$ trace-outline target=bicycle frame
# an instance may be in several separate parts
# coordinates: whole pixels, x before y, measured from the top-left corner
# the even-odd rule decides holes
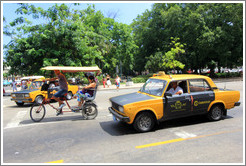
[[[41,108],[41,105],[46,105],[47,104],[51,106],[51,107],[57,111],[59,111],[58,108],[57,108],[50,103],[50,99],[46,99],[44,98],[42,103],[40,105]],[[69,104],[66,98],[67,97],[62,97],[59,99],[65,101],[69,109],[69,111],[61,111],[64,112],[73,112],[70,105]]]

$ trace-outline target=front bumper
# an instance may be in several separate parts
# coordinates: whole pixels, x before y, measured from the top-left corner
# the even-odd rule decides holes
[[[25,102],[32,102],[32,101],[31,97],[30,99],[19,99],[11,98],[11,101],[16,101],[16,102],[20,101]]]
[[[112,107],[109,107],[108,109],[110,113],[112,113],[115,117],[121,121],[126,122],[130,122],[130,121],[129,117],[125,117],[121,115],[112,109]]]
[[[236,106],[240,106],[240,102],[237,102],[233,105]]]

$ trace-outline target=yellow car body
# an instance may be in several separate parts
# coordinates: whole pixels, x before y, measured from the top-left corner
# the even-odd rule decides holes
[[[220,120],[222,116],[227,114],[227,110],[240,105],[239,98],[240,100],[240,92],[238,91],[218,89],[212,80],[212,79],[206,76],[190,74],[167,75],[163,72],[158,73],[149,78],[143,87],[138,92],[109,98],[112,105],[109,109],[110,113],[112,113],[114,118],[118,120],[123,121],[129,124],[133,124],[135,129],[138,131],[143,132],[151,130],[156,122],[161,121],[194,115],[203,114],[207,114],[210,120]],[[179,95],[172,95],[166,92],[170,89],[170,82],[178,82],[183,90],[183,94]],[[143,121],[144,118],[148,120]]]
[[[43,81],[41,80],[36,80],[34,81],[33,81],[29,88],[25,90],[20,91],[11,93],[11,100],[17,102],[15,103],[19,106],[21,106],[25,103],[32,103],[36,102],[37,103],[41,103],[44,97],[46,100],[48,97],[48,91],[41,91],[41,86],[43,85]],[[76,85],[72,85],[68,84],[68,92],[67,99],[71,99],[74,94],[78,91],[78,86]],[[53,94],[57,91],[54,90],[50,93]]]

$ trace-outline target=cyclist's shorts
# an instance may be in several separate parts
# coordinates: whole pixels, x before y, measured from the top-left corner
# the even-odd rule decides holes
[[[61,89],[53,95],[56,97],[61,97],[68,92],[68,91],[64,89]]]

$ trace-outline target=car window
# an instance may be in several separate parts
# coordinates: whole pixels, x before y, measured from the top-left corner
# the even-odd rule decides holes
[[[190,92],[199,92],[206,91],[210,91],[211,89],[207,82],[205,80],[201,79],[197,80],[189,80],[189,81]]]
[[[166,81],[164,80],[152,79],[148,79],[141,89],[139,90],[142,92],[157,96],[161,96],[166,85]]]
[[[40,87],[44,84],[43,83],[42,81],[36,81],[32,82],[29,88],[30,89],[37,89],[42,88]]]

